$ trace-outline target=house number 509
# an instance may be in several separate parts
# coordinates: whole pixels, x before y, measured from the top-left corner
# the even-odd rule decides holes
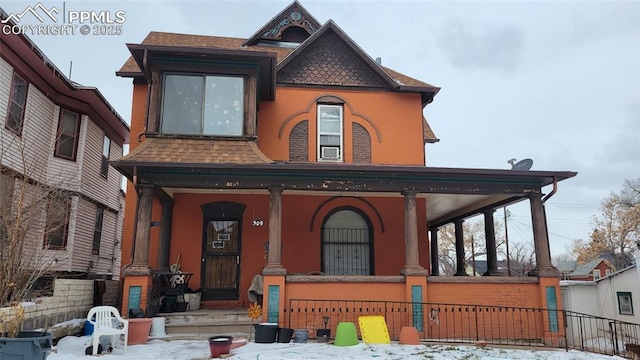
[[[262,227],[264,225],[264,221],[260,220],[253,220],[252,224],[253,226]]]

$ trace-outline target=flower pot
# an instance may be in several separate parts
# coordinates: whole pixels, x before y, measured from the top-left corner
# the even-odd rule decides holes
[[[308,330],[304,329],[298,329],[294,330],[294,342],[297,343],[306,343],[308,338]]]
[[[0,359],[5,360],[42,360],[46,359],[51,351],[52,345],[52,334],[38,331],[23,331],[15,338],[0,337]]]
[[[317,342],[328,342],[330,338],[330,329],[317,329],[316,332],[316,338]]]
[[[161,313],[167,313],[174,312],[176,304],[177,299],[177,295],[168,295],[164,297],[163,296],[161,303],[161,305],[159,311]]]
[[[153,318],[135,318],[131,319],[128,319],[129,323],[128,334],[128,345],[143,344],[147,342],[151,327],[152,322]]]
[[[187,309],[189,303],[187,302],[177,302],[175,305],[175,312],[185,312]]]
[[[210,348],[211,357],[216,358],[223,354],[228,354],[230,351],[233,337],[224,335],[226,336],[213,336],[208,339]]]
[[[290,328],[278,328],[278,332],[277,341],[279,343],[289,343],[292,337],[294,331]]]
[[[276,341],[276,337],[278,328],[278,324],[274,323],[261,323],[255,325],[255,343],[273,343]]]
[[[339,346],[349,346],[358,345],[359,341],[356,328],[354,322],[340,322],[336,329],[334,345]]]
[[[399,342],[400,344],[409,345],[420,345],[420,340],[419,335],[416,328],[414,327],[402,327],[400,334]]]

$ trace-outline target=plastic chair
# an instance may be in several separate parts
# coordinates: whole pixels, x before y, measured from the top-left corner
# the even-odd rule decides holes
[[[94,329],[92,335],[93,355],[96,355],[100,341],[100,336],[111,336],[111,343],[113,347],[116,347],[120,335],[124,335],[124,353],[126,354],[128,335],[129,321],[121,317],[118,310],[114,307],[110,306],[99,306],[91,309],[87,316],[87,321],[94,325]]]

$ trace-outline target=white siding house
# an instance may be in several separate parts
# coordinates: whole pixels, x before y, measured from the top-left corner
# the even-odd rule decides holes
[[[636,253],[636,264],[594,281],[560,281],[562,300],[565,310],[633,323],[640,324],[640,270],[637,265],[640,254],[640,249]]]
[[[95,88],[81,86],[65,77],[26,36],[0,34],[0,161],[2,176],[0,184],[3,190],[11,189],[14,194],[18,191],[18,179],[27,179],[36,186],[46,186],[64,190],[70,199],[67,207],[59,207],[58,211],[67,213],[63,239],[55,246],[48,246],[43,225],[32,233],[33,246],[39,246],[42,254],[57,261],[52,269],[58,273],[119,276],[124,195],[121,190],[122,175],[109,165],[109,161],[116,160],[122,156],[123,144],[128,141],[129,127]],[[48,216],[44,210],[40,220]]]

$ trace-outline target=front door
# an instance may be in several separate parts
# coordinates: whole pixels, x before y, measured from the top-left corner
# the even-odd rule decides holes
[[[237,300],[239,296],[240,245],[241,237],[241,220],[225,219],[210,219],[205,218],[204,221],[202,272],[202,300]]]

